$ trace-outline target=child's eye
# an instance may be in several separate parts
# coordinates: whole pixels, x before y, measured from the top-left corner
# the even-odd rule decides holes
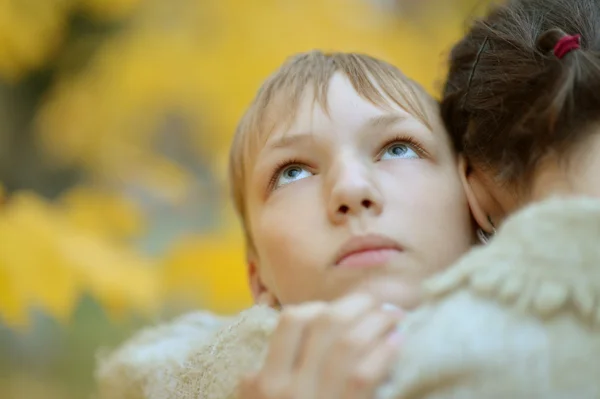
[[[311,172],[301,165],[294,164],[284,168],[279,174],[275,183],[275,188],[277,188],[301,179],[312,176]]]
[[[381,160],[399,158],[409,158],[407,159],[420,158],[416,151],[412,149],[410,145],[404,143],[400,143],[396,142],[388,146],[384,151],[381,157]]]

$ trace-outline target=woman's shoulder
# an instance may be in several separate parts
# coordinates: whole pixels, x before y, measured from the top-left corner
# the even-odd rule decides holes
[[[426,282],[425,288],[432,301],[460,290],[470,290],[477,295],[496,300],[510,308],[515,307],[541,317],[547,317],[559,311],[572,311],[588,321],[600,321],[600,250],[598,243],[600,235],[600,201],[593,199],[578,198],[574,199],[553,199],[530,206],[518,212],[505,223],[488,245],[473,249],[453,266]]]
[[[555,199],[526,208],[507,221],[489,245],[475,249],[456,264],[427,283],[429,301],[406,320],[406,342],[392,380],[380,393],[385,398],[408,397],[415,392],[420,392],[419,398],[456,398],[501,397],[526,398],[599,397],[600,389],[595,373],[595,363],[600,354],[600,232],[600,201],[581,199],[561,200]],[[574,358],[580,364],[574,369]]]
[[[539,399],[575,398],[588,399],[600,397],[600,382],[597,377],[597,360],[600,355],[600,336],[598,328],[575,320],[568,312],[547,318],[537,317],[526,311],[516,311],[494,300],[486,300],[465,290],[448,297],[436,304],[419,310],[411,317],[407,317],[409,324],[405,330],[405,340],[390,380],[378,393],[378,399],[418,398],[423,399],[467,399],[490,398]]]

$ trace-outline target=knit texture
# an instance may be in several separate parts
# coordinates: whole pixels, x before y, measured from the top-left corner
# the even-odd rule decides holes
[[[378,399],[506,399],[539,399],[600,398],[600,385],[596,363],[600,355],[600,201],[588,199],[553,199],[527,208],[510,217],[489,244],[472,250],[453,266],[426,282],[427,299],[420,309],[406,316],[402,326],[405,342],[390,378],[377,392]],[[104,375],[121,375],[111,398],[136,399],[141,397],[155,399],[234,399],[241,376],[262,366],[270,335],[277,324],[277,311],[255,306],[226,323],[207,339],[196,341],[181,336],[185,346],[174,362],[159,337],[152,343],[130,342],[120,353],[120,361],[104,364]],[[151,368],[134,359],[145,345],[154,345]],[[131,385],[146,396],[128,396],[126,387]],[[120,373],[114,368],[127,363],[127,373]],[[158,369],[162,370],[159,378],[150,378]],[[110,379],[104,378],[99,383],[111,386]],[[164,337],[167,343],[176,336]]]

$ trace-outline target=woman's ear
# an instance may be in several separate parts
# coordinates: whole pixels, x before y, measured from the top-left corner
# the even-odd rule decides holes
[[[490,182],[488,177],[480,171],[472,168],[464,156],[460,154],[459,159],[459,172],[472,215],[479,227],[489,234],[495,230],[495,225],[494,220],[501,220],[503,213],[493,194],[494,190],[490,186]]]
[[[276,297],[264,282],[262,277],[258,258],[253,251],[249,251],[247,257],[248,278],[251,291],[253,298],[255,304],[264,305],[275,308],[279,308],[280,306],[279,302]]]

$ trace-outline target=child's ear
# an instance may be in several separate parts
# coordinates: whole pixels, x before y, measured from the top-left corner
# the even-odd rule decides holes
[[[470,209],[474,219],[481,229],[489,233],[493,232],[496,224],[494,221],[499,220],[503,218],[502,212],[489,186],[489,183],[482,172],[476,172],[472,169],[463,155],[459,155],[459,171]]]
[[[255,303],[256,304],[264,305],[275,308],[279,308],[280,304],[276,297],[267,286],[263,280],[258,259],[252,251],[249,251],[247,258],[248,275],[251,292]]]

